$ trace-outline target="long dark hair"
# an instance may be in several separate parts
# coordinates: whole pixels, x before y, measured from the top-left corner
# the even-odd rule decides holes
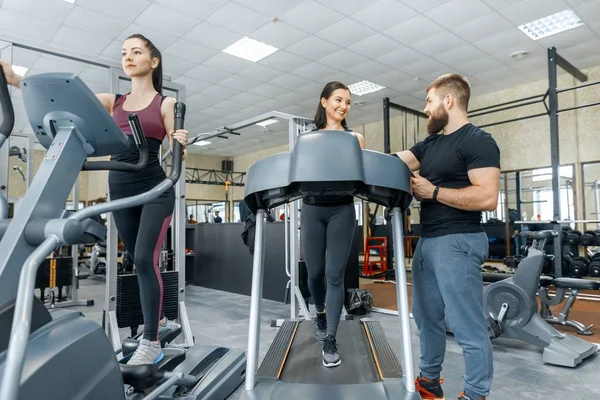
[[[154,87],[157,92],[162,94],[163,71],[162,66],[162,57],[161,53],[155,45],[151,41],[141,34],[132,34],[125,40],[135,38],[142,40],[150,51],[151,53],[151,58],[155,57],[159,59],[159,63],[157,67],[153,70],[152,75],[152,82]]]
[[[328,99],[336,89],[344,89],[350,91],[348,87],[342,83],[337,81],[333,81],[328,83],[327,83],[323,89],[319,98],[319,101],[314,119],[314,123],[317,129],[322,129],[326,127],[327,121],[327,117],[325,109],[320,102],[322,98]],[[345,117],[341,122],[342,127],[346,130],[349,130],[345,119]]]

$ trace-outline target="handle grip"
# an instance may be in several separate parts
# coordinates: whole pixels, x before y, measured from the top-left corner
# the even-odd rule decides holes
[[[183,153],[182,145],[177,140],[173,140],[173,151],[172,167],[169,178],[174,184],[178,180],[181,174]],[[184,128],[184,124],[185,118],[186,107],[185,103],[181,102],[176,102],[174,106],[174,130],[176,131]]]
[[[138,172],[143,170],[147,166],[149,159],[147,141],[136,113],[130,113],[128,118],[130,126],[136,145],[139,150],[139,155],[138,162],[134,164],[124,162],[112,161],[86,161],[82,169],[87,171],[96,170],[106,170],[126,172]]]

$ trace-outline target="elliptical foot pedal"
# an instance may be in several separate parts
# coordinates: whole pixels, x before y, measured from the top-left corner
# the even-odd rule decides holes
[[[165,348],[166,344],[170,343],[178,337],[182,330],[181,325],[177,325],[177,326],[169,329],[160,334],[158,338],[161,344],[161,348]],[[127,357],[131,355],[137,348],[139,344],[139,340],[127,338],[123,341],[121,346],[123,357]]]
[[[165,372],[173,371],[178,365],[185,360],[185,350],[173,348],[163,349],[164,358],[158,364],[130,365],[126,364],[129,357],[124,358],[120,360],[120,368],[124,383],[133,387],[136,392],[142,392],[152,387],[162,380]]]

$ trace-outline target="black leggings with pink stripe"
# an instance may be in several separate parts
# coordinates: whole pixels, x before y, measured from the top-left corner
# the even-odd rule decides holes
[[[115,224],[125,248],[133,260],[137,273],[144,324],[144,339],[156,341],[158,337],[158,326],[162,313],[163,284],[159,269],[159,258],[161,247],[171,220],[175,197],[174,192],[172,188],[155,200],[142,206],[117,211],[113,213]],[[110,195],[112,200],[133,195],[130,190],[123,187],[124,190],[112,188]]]

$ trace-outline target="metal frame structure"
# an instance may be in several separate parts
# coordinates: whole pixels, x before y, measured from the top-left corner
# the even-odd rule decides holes
[[[243,187],[246,174],[245,172],[224,172],[213,169],[191,168],[186,168],[186,183],[194,184],[217,185],[227,185]]]
[[[306,320],[311,318],[309,308],[307,308],[300,291],[298,283],[298,266],[300,246],[299,225],[299,213],[301,205],[301,200],[296,200],[285,207],[285,265],[286,273],[290,279],[286,286],[286,292],[290,290],[290,318],[298,318],[300,313]],[[253,126],[259,123],[273,118],[277,118],[288,121],[289,151],[293,149],[296,138],[300,133],[306,131],[313,120],[309,118],[301,117],[276,111],[271,111],[242,121],[225,127],[221,127],[207,134],[200,134],[190,140],[187,144],[191,144],[197,141],[210,139],[215,137],[225,139],[232,134],[241,135],[240,131],[245,128]],[[279,325],[283,320],[277,320],[276,324]]]
[[[67,300],[59,302],[54,302],[45,306],[49,308],[60,308],[76,306],[94,306],[94,300],[90,299],[79,299],[78,293],[79,285],[79,270],[78,259],[79,257],[78,246],[72,246],[71,251],[73,264],[72,283],[67,293]],[[85,64],[105,68],[110,68],[110,67],[96,61],[84,59],[39,48],[25,44],[7,41],[8,45],[0,51],[2,58],[13,64],[13,48],[17,47],[31,51],[79,62]],[[8,156],[10,146],[3,146],[0,150],[0,189],[8,200],[9,165]],[[27,167],[26,182],[28,188],[33,179],[34,173],[35,142],[33,136],[25,136],[11,135],[11,137],[17,137],[26,138],[28,142],[27,147]],[[79,202],[79,180],[78,178],[73,188],[73,203],[76,209]],[[13,87],[9,90],[15,90]]]
[[[389,98],[385,97],[383,100],[383,133],[384,147],[383,151],[386,155],[391,153],[390,126],[390,112],[392,109],[401,112],[418,117],[428,119],[427,115],[424,113],[396,103],[391,102]],[[392,261],[392,234],[391,230],[386,230],[386,237],[388,245],[387,250],[388,269],[394,265]]]
[[[548,82],[548,90],[544,93],[505,102],[494,105],[472,110],[467,114],[470,118],[481,116],[540,103],[544,104],[546,112],[538,113],[496,122],[478,125],[483,128],[545,116],[549,116],[550,132],[550,141],[553,199],[553,224],[558,224],[560,232],[560,178],[559,173],[560,163],[558,114],[565,112],[600,105],[600,102],[594,102],[582,105],[560,109],[558,94],[600,84],[600,81],[586,83],[581,85],[563,89],[557,89],[557,71],[558,67],[568,73],[580,82],[587,82],[589,77],[558,54],[555,46],[547,49]],[[403,106],[392,104],[387,97],[384,101],[384,152],[389,153],[389,109],[394,108],[405,112],[414,114],[419,112]],[[554,247],[555,261],[557,277],[562,276],[562,252],[560,240],[554,240]],[[579,221],[568,221],[568,223],[589,223],[588,219]]]

